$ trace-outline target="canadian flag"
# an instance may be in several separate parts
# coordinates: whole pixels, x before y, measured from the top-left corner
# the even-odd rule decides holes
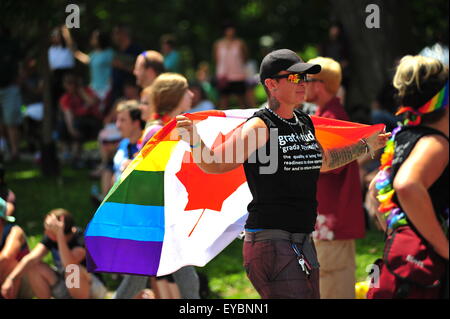
[[[124,172],[105,198],[86,229],[85,238],[87,250],[87,267],[90,272],[110,272],[160,276],[172,273],[186,265],[204,266],[234,240],[243,231],[247,216],[247,206],[252,198],[246,180],[242,165],[232,171],[222,174],[205,174],[192,159],[190,146],[179,138],[174,119],[152,137]],[[213,149],[221,144],[257,110],[254,109],[241,110],[207,111],[185,115],[193,119],[204,144]],[[382,126],[368,126],[355,123],[312,117],[315,127],[317,137],[324,148],[345,146],[355,143],[361,138],[382,130]]]

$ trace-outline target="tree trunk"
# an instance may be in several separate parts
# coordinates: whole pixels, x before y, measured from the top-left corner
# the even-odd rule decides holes
[[[409,51],[412,41],[410,40],[411,34],[408,29],[410,25],[411,15],[406,0],[372,0],[368,2],[357,0],[337,0],[331,2],[333,12],[341,23],[348,40],[350,58],[349,65],[349,83],[346,98],[346,108],[351,113],[355,111],[355,106],[362,106],[368,110],[383,84],[392,80],[396,60]],[[366,8],[370,3],[379,6],[380,18],[380,28],[368,28],[365,21],[372,12],[366,12]]]
[[[52,80],[48,62],[48,46],[47,46],[50,30],[44,30],[41,39],[41,55],[40,62],[42,66],[42,72],[44,84],[44,95],[43,93],[44,107],[43,130],[42,134],[43,142],[42,140],[41,161],[41,169],[44,176],[58,176],[60,173],[60,165],[57,154],[56,144],[53,138],[53,134],[55,118],[55,112],[53,104],[52,88],[51,81]]]

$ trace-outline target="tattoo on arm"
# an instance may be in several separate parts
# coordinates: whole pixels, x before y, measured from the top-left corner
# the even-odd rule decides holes
[[[366,148],[362,143],[358,142],[357,144],[346,147],[332,149],[325,151],[326,162],[329,169],[334,169],[342,166],[349,163],[366,153]]]

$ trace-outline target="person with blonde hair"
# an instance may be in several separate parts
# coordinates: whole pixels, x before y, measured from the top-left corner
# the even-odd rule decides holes
[[[377,216],[387,236],[383,261],[378,261],[378,265],[381,269],[377,285],[369,290],[368,298],[448,298],[448,270],[449,248],[448,233],[449,211],[449,172],[448,168],[449,156],[449,126],[448,93],[449,89],[448,68],[438,60],[421,56],[408,56],[402,58],[398,66],[392,83],[397,91],[399,106],[397,114],[403,116],[404,120],[403,124],[396,128],[386,146],[382,156],[379,172],[370,185],[369,191],[378,208]]]
[[[175,73],[164,73],[157,77],[149,89],[148,100],[150,108],[150,120],[147,124],[145,135],[143,139],[144,143],[150,139],[155,133],[167,123],[178,115],[185,113],[191,109],[193,97],[193,93],[189,88],[187,79],[182,75]],[[199,278],[193,266],[186,266],[167,276],[159,277],[157,281],[157,286],[159,291],[159,295],[164,298],[176,298],[178,297],[190,299],[199,299]]]
[[[139,150],[150,140],[152,136],[177,115],[184,113],[190,110],[192,102],[193,94],[189,89],[187,79],[180,74],[167,72],[160,75],[154,80],[152,84],[143,90],[140,105],[142,119],[147,122],[145,130],[138,145]],[[154,294],[157,299],[176,299],[180,298],[191,299],[199,299],[199,279],[194,267],[188,266],[180,269],[171,275],[159,277],[155,279],[151,277],[151,284]],[[146,286],[149,278],[141,276],[126,275],[115,295],[116,299],[129,298],[143,298],[146,292]]]
[[[320,285],[321,299],[355,299],[355,276],[356,264],[355,239],[364,237],[365,229],[362,194],[360,183],[359,168],[356,160],[346,165],[331,171],[321,172],[317,185],[318,214],[314,236],[319,262],[321,266],[320,277]],[[315,115],[333,119],[349,121],[349,117],[346,112],[337,95],[342,79],[340,63],[330,58],[324,57],[318,57],[308,61],[308,63],[321,65],[321,73],[311,74],[306,85],[306,101],[314,103],[318,106]]]
[[[182,75],[175,73],[163,73],[154,81],[152,85],[144,89],[142,93],[141,108],[143,120],[148,121],[143,135],[141,148],[152,136],[175,116],[190,110],[192,105],[193,93],[189,88],[187,79]]]
[[[59,208],[50,211],[44,218],[44,237],[28,254],[23,257],[10,273],[1,288],[2,295],[8,299],[13,297],[13,292],[14,282],[23,277],[26,273],[30,285],[36,297],[43,299],[48,299],[52,297],[59,299],[79,299],[104,298],[106,293],[106,289],[97,275],[88,273],[85,267],[86,251],[84,244],[84,237],[83,230],[76,226],[71,213],[65,209]],[[51,252],[55,266],[54,268],[42,261],[44,257]],[[76,271],[80,274],[77,278],[73,277]],[[67,277],[72,276],[72,279]],[[67,284],[70,281],[71,285]]]
[[[180,74],[167,72],[157,77],[151,86],[143,90],[143,103],[141,102],[143,117],[148,121],[143,135],[141,148],[151,139],[151,137],[155,134],[166,124],[177,115],[187,112],[191,107],[193,94],[189,89],[187,79]],[[199,287],[195,288],[193,292],[191,288],[183,289],[184,279],[187,279],[188,287],[196,287],[198,280],[194,267],[184,267],[176,272],[175,276],[171,275],[160,277],[153,281],[157,288],[156,294],[159,298],[168,299],[174,299],[182,297],[187,298],[197,298]]]

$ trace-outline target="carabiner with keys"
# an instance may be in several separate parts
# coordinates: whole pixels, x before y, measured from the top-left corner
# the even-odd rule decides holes
[[[311,268],[309,264],[305,259],[304,256],[299,250],[295,243],[292,243],[291,246],[297,256],[297,259],[300,266],[302,270],[306,275],[308,277],[310,276],[310,272]]]

